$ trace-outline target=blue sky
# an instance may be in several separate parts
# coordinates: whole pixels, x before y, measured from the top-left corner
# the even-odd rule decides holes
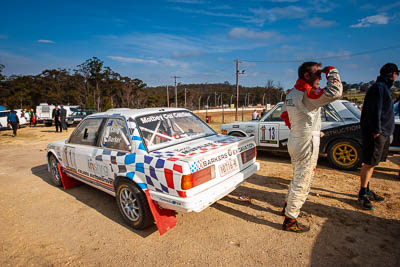
[[[387,62],[400,63],[400,35],[398,30],[400,23],[400,1],[322,0],[264,0],[228,1],[192,0],[141,1],[100,1],[53,1],[1,1],[0,40],[0,63],[5,65],[4,74],[37,74],[48,68],[73,68],[94,56],[98,57],[114,70],[123,75],[140,79],[151,86],[173,84],[173,75],[180,76],[179,83],[213,83],[227,81],[235,85],[235,59],[241,60],[240,69],[246,72],[240,76],[240,84],[247,86],[265,86],[268,80],[272,80],[287,89],[293,86],[297,77],[297,68],[304,60],[315,60],[338,68],[345,82],[366,82],[375,79],[380,67]]]

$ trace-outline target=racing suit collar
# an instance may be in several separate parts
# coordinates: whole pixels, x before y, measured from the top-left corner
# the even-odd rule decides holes
[[[307,82],[300,78],[296,81],[296,83],[294,87],[298,90],[303,92],[307,91],[307,92],[311,90],[312,88],[312,86],[307,83]]]

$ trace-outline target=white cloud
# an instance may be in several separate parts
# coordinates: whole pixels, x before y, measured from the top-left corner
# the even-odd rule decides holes
[[[385,14],[377,14],[379,15],[369,16],[367,17],[359,20],[359,23],[349,26],[352,28],[356,28],[369,27],[374,24],[383,25],[388,24],[389,20],[389,16],[388,18]]]
[[[135,63],[142,64],[161,65],[165,65],[169,67],[179,67],[185,69],[186,69],[190,66],[186,63],[175,60],[167,58],[161,58],[157,60],[151,59],[143,59],[127,57],[115,56],[108,56],[106,57],[116,61],[124,63]]]
[[[377,10],[380,12],[385,12],[392,9],[396,8],[400,6],[400,2],[396,2],[382,7],[381,8]]]
[[[178,52],[174,51],[173,53],[172,51],[172,57],[175,58],[183,58],[188,57],[197,56],[201,54],[201,52],[197,51]]]
[[[231,30],[228,34],[229,37],[233,39],[240,39],[244,38],[249,39],[261,39],[276,38],[280,36],[277,33],[265,31],[255,31],[240,27],[236,27],[231,29]]]
[[[51,40],[41,39],[40,39],[36,41],[39,43],[45,43],[52,44],[55,42]]]
[[[226,17],[242,19],[251,19],[251,17],[239,14],[234,13],[230,13],[214,12],[209,11],[202,9],[190,9],[184,8],[176,7],[172,9],[183,12],[196,14],[203,15],[213,16],[218,17]]]
[[[308,15],[308,11],[304,8],[296,6],[289,6],[282,8],[278,7],[270,9],[258,8],[260,9],[254,9],[250,8],[249,10],[254,14],[254,16],[246,21],[257,24],[261,26],[264,25],[265,21],[272,22],[282,19],[293,19],[304,18]]]
[[[164,58],[159,60],[161,61],[161,62],[166,65],[170,67],[179,67],[184,69],[188,69],[189,68],[189,64],[187,63],[182,62],[170,59]]]
[[[115,56],[106,56],[109,58],[113,60],[125,63],[133,63],[150,64],[158,64],[160,63],[156,60],[154,60],[150,59],[150,60],[134,58],[125,57]]]
[[[307,27],[320,28],[324,28],[332,26],[336,24],[336,22],[334,21],[325,20],[319,17],[312,17],[314,18],[306,19],[305,18],[305,23]]]

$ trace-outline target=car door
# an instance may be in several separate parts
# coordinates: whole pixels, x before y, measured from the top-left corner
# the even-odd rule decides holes
[[[100,149],[97,153],[97,157],[96,158],[97,164],[103,164],[103,173],[98,175],[103,175],[103,177],[108,176],[109,179],[113,181],[115,176],[119,173],[126,171],[125,163],[125,155],[131,152],[132,148],[128,132],[128,128],[126,122],[124,118],[117,117],[113,117],[107,119],[99,141]],[[105,172],[106,169],[107,167],[107,176]]]
[[[281,142],[286,142],[288,138],[289,134],[289,128],[285,125],[284,121],[280,117],[282,109],[282,104],[278,104],[272,109],[268,113],[260,122],[258,128],[258,146],[265,147],[278,147],[282,146]]]
[[[97,178],[96,165],[92,163],[94,162],[93,156],[98,149],[98,136],[104,122],[104,118],[89,118],[84,121],[75,129],[70,138],[64,147],[63,156],[63,167],[69,172],[77,176],[81,179],[95,186],[98,186],[102,183],[98,176]]]

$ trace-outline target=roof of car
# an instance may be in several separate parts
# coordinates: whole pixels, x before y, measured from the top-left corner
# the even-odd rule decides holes
[[[187,109],[181,108],[146,108],[140,109],[118,108],[113,108],[115,109],[110,109],[104,112],[96,113],[88,116],[88,117],[92,117],[113,116],[118,116],[116,115],[122,116],[128,118],[130,117],[134,118],[139,117],[145,115],[158,114],[161,112],[185,111],[189,111]]]

